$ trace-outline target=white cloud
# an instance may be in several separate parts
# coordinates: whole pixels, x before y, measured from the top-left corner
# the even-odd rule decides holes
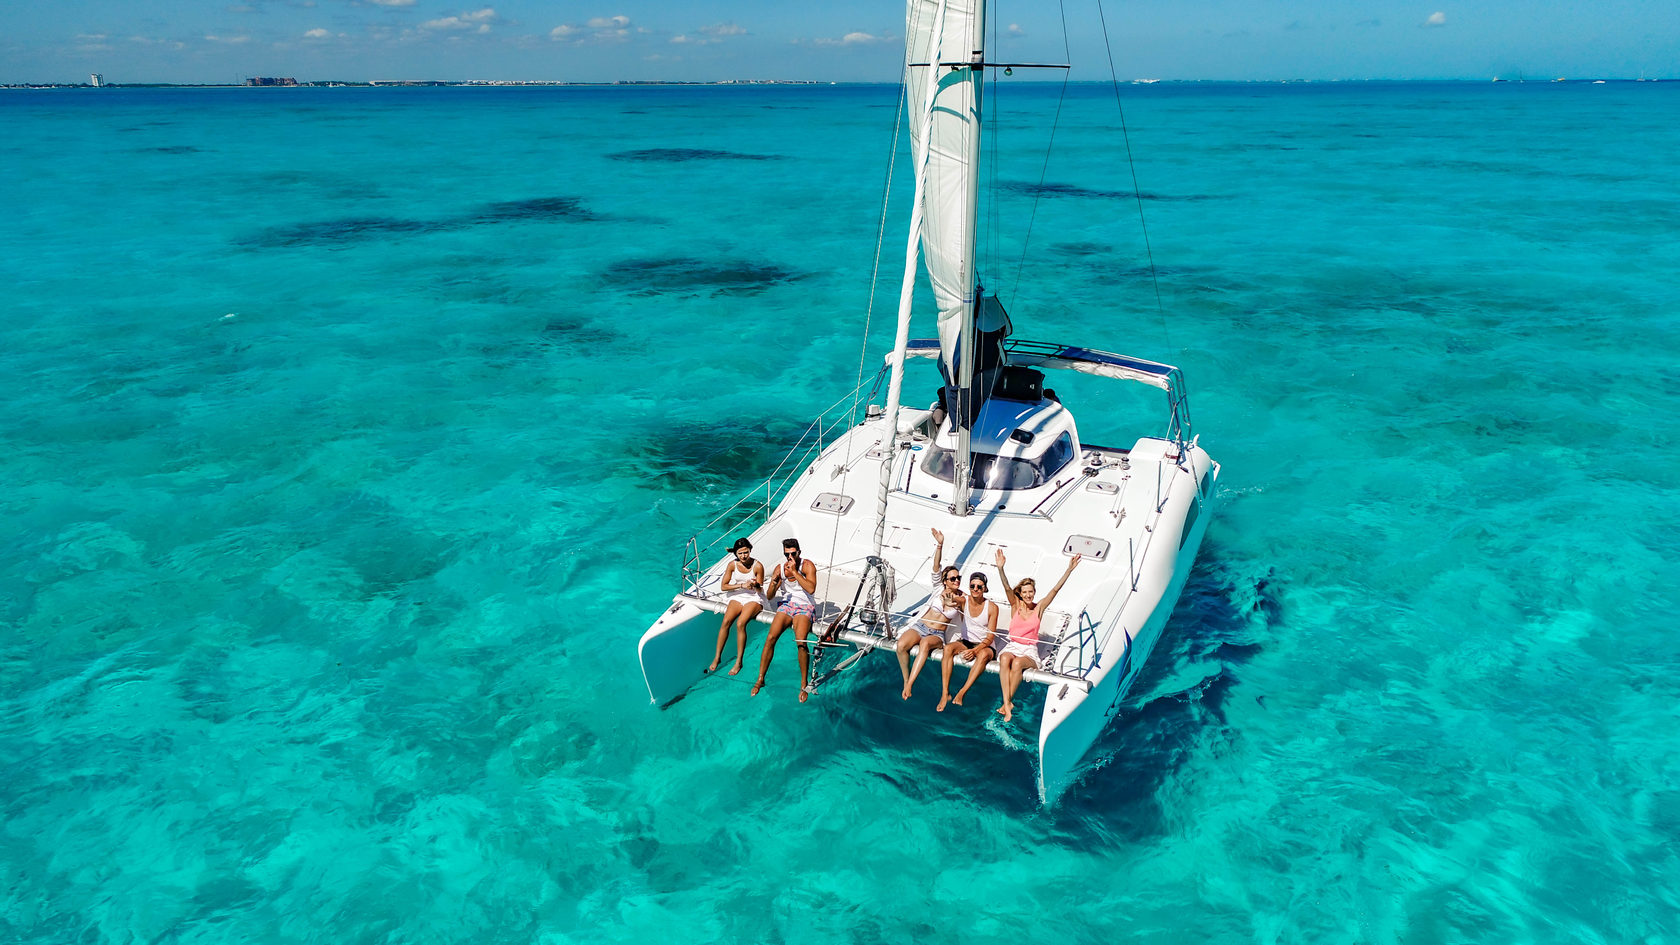
[[[707,45],[721,42],[730,37],[747,35],[749,31],[735,23],[729,22],[700,27],[697,31],[700,35],[679,34],[671,38],[669,42],[675,44]]]
[[[632,29],[630,17],[622,15],[591,17],[583,25],[563,24],[550,31],[551,40],[577,45],[620,43],[626,41],[633,32],[640,33],[646,30]]]
[[[1440,27],[1446,25],[1446,16],[1444,12],[1437,11],[1429,15],[1424,22],[1420,25],[1424,27]]]
[[[1024,37],[1026,34],[1019,24],[1011,23],[1007,29],[1007,35],[1014,37]]]
[[[869,45],[885,43],[894,41],[894,37],[887,35],[880,35],[859,31],[852,31],[837,39],[831,38],[818,38],[810,41],[812,45],[827,47]]]
[[[458,15],[444,17],[426,21],[421,24],[421,29],[448,31],[473,31],[479,33],[490,33],[492,24],[500,21],[494,9],[489,7],[473,12],[464,12]]]
[[[316,39],[329,37],[331,35],[329,31],[323,28],[315,28],[307,31],[303,34],[307,38],[314,38]]]
[[[417,0],[369,0],[374,4],[393,7],[402,7],[413,6]]]
[[[251,38],[247,35],[230,36],[210,35],[208,34],[203,37],[206,41],[223,44],[242,44],[248,42]]]

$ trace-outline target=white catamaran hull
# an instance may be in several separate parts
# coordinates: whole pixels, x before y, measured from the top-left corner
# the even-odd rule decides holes
[[[976,492],[977,510],[967,517],[956,517],[932,490],[949,487],[922,474],[917,464],[927,442],[910,435],[894,457],[877,451],[883,420],[861,423],[830,445],[798,476],[768,518],[748,533],[760,559],[772,567],[784,538],[799,538],[806,557],[818,564],[819,633],[856,600],[873,552],[872,504],[883,461],[899,488],[889,497],[887,536],[880,556],[891,569],[894,599],[889,621],[894,635],[921,615],[931,591],[935,527],[947,535],[944,563],[989,574],[992,598],[1000,603],[999,633],[1006,632],[1009,611],[993,561],[996,548],[1006,551],[1011,580],[1033,576],[1046,588],[1062,572],[1070,546],[1085,556],[1044,619],[1041,667],[1026,679],[1046,689],[1039,738],[1039,783],[1042,799],[1052,801],[1072,782],[1084,753],[1115,712],[1176,603],[1207,523],[1206,507],[1219,467],[1193,445],[1178,453],[1166,440],[1144,439],[1128,450],[1086,447],[1070,471],[1037,489],[1002,493]],[[719,556],[694,569],[686,588],[646,631],[640,642],[641,663],[652,702],[665,706],[685,694],[713,659],[725,604],[718,586],[727,557]],[[881,685],[898,686],[888,633],[853,621],[840,641],[886,651],[871,676]],[[789,633],[767,678],[766,699],[796,687],[797,666]],[[996,682],[979,682],[963,707],[950,707],[948,717],[990,718],[999,698]],[[932,661],[917,682],[916,707],[927,709],[941,682]],[[755,679],[764,636],[750,635],[742,676]],[[957,666],[952,690],[967,676],[967,666]],[[724,651],[725,667],[734,657],[733,633]],[[776,607],[773,601],[759,620],[767,623]]]

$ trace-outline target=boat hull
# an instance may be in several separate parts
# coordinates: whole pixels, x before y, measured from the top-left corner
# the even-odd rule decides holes
[[[1089,676],[1092,687],[1085,693],[1073,687],[1050,687],[1040,725],[1038,783],[1041,801],[1050,807],[1085,771],[1080,765],[1091,745],[1113,718],[1159,638],[1183,590],[1208,525],[1219,467],[1200,449],[1192,449],[1188,464],[1199,486],[1167,501],[1155,530],[1154,539],[1179,542],[1178,553],[1149,561],[1138,578],[1137,588],[1112,615],[1088,615],[1096,626],[1109,628],[1100,667]],[[1184,528],[1194,503],[1200,503],[1188,529]]]

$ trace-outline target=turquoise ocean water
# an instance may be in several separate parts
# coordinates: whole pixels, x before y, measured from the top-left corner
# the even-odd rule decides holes
[[[1091,769],[1054,810],[1036,803],[1030,729],[990,722],[995,682],[969,711],[934,715],[932,686],[906,706],[884,657],[798,706],[789,652],[755,701],[742,680],[711,679],[665,712],[648,706],[634,644],[675,588],[684,538],[763,476],[812,415],[856,384],[897,91],[889,87],[558,89],[93,90],[0,93],[0,396],[0,939],[23,942],[1016,942],[1663,942],[1680,940],[1680,705],[1673,613],[1680,604],[1680,83],[1149,86],[1122,89],[1160,301],[1108,86],[1075,86],[1044,164],[1056,87],[1006,87],[988,177],[986,268],[1025,337],[1077,342],[1181,364],[1203,444],[1224,464],[1222,501],[1184,598],[1123,712],[1091,752]],[[886,347],[904,223],[901,175],[886,237],[870,364]],[[1064,389],[1091,438],[1104,437],[1102,385]]]

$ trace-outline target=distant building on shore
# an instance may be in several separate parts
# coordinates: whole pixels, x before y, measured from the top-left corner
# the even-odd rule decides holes
[[[250,77],[245,80],[245,86],[297,86],[299,82],[293,77]]]
[[[104,78],[102,74],[96,73],[92,73],[90,76],[90,85],[95,88],[99,88],[104,87]]]

